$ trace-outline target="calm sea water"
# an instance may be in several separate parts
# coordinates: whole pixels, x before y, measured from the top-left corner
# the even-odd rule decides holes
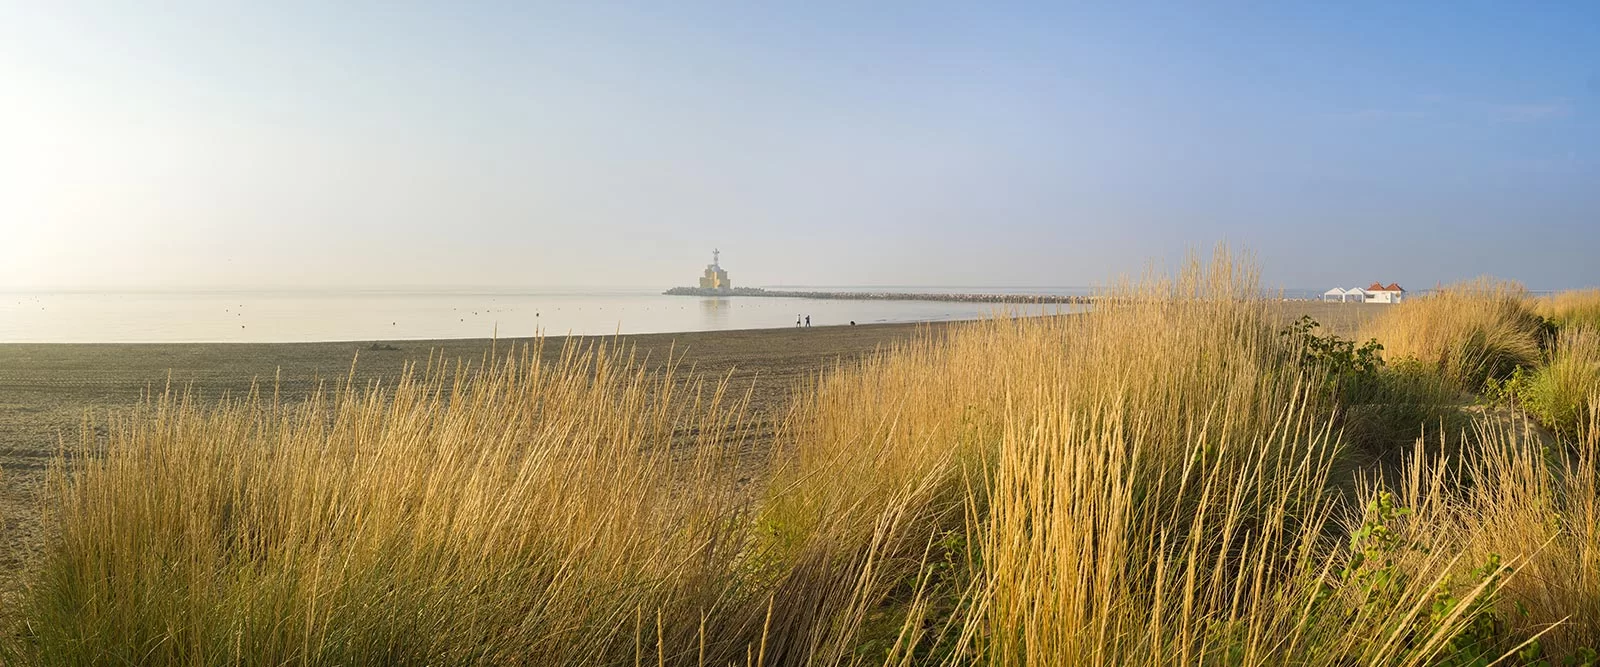
[[[645,333],[793,327],[797,316],[811,316],[812,326],[975,319],[991,316],[999,309],[1030,315],[1081,310],[1081,306],[980,304],[918,301],[859,301],[748,297],[709,298],[661,295],[659,289],[638,289],[430,291],[396,290],[323,291],[90,292],[0,292],[0,342],[280,342],[501,337],[577,334]],[[898,292],[926,291],[965,293],[1015,291],[990,288],[894,288]],[[1026,293],[1082,293],[1071,288],[1034,289]]]

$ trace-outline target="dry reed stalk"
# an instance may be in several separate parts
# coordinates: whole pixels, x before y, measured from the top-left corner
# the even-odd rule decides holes
[[[1502,620],[1512,625],[1513,633],[1528,636],[1545,630],[1546,655],[1564,656],[1579,648],[1600,646],[1600,489],[1597,485],[1600,463],[1595,417],[1576,447],[1551,451],[1543,446],[1529,423],[1481,422],[1475,444],[1464,452],[1460,465],[1417,455],[1400,490],[1400,501],[1416,509],[1406,526],[1407,538],[1440,551],[1461,554],[1465,563],[1476,566],[1496,557],[1513,566],[1516,575],[1499,590],[1498,609]]]
[[[1513,641],[1547,629],[1557,615],[1594,609],[1596,585],[1574,569],[1593,565],[1595,539],[1575,527],[1596,525],[1592,449],[1552,473],[1513,435],[1495,436],[1467,465],[1477,486],[1464,493],[1447,461],[1417,455],[1398,492],[1371,480],[1353,513],[1329,477],[1339,466],[1338,397],[1300,365],[1302,343],[1278,335],[1251,264],[1220,250],[1206,266],[1194,258],[1176,275],[1117,286],[1093,313],[1050,318],[997,318],[903,345],[815,378],[797,400],[780,433],[767,488],[754,500],[739,496],[730,477],[743,409],[725,385],[645,369],[609,347],[568,348],[552,363],[533,350],[472,368],[434,363],[387,386],[347,387],[293,406],[257,395],[212,408],[171,393],[116,429],[104,451],[87,451],[55,472],[62,536],[31,602],[27,662],[71,662],[87,656],[136,662],[643,664],[875,664],[1426,664],[1460,651],[1487,607],[1532,598],[1533,583],[1565,576],[1575,583],[1549,599]],[[1462,303],[1471,332],[1464,337],[1435,312],[1452,294],[1395,307],[1393,321],[1427,325],[1397,349],[1440,351],[1440,363],[1465,376],[1484,363],[1460,361],[1456,348],[1504,329],[1516,353],[1525,309],[1499,297]],[[1588,641],[1594,630],[1569,624],[1548,636],[1564,648]],[[1518,568],[1471,572],[1491,552]],[[1544,551],[1514,551],[1503,545],[1543,539]],[[1546,530],[1550,511],[1575,521]],[[1396,494],[1412,515],[1385,509]]]
[[[1600,329],[1600,287],[1580,290],[1571,290],[1541,297],[1533,301],[1533,307],[1539,314],[1558,323],[1562,327],[1583,325]]]

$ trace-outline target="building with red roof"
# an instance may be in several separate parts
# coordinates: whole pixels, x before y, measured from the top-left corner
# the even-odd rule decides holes
[[[1353,287],[1347,290],[1336,287],[1323,293],[1320,300],[1332,302],[1374,303],[1399,303],[1403,299],[1405,291],[1398,283],[1392,283],[1385,285],[1380,282],[1375,282],[1366,289]]]
[[[1400,303],[1403,299],[1405,291],[1398,283],[1391,283],[1387,286],[1375,281],[1367,290],[1367,303]]]

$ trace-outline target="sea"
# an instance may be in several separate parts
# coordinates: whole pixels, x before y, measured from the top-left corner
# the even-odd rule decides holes
[[[796,327],[809,317],[812,326],[971,320],[1000,314],[1037,315],[1082,311],[1083,305],[966,303],[917,300],[857,300],[768,297],[700,297],[663,295],[660,288],[428,289],[407,288],[326,290],[46,291],[0,291],[0,343],[121,343],[370,341],[654,333]],[[772,289],[815,291],[976,294],[1078,295],[1092,292],[1085,287],[842,286],[774,285]]]

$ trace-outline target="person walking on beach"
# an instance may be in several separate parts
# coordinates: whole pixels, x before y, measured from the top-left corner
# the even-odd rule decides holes
[[[802,316],[797,314],[797,318],[796,325],[798,327],[802,326]]]
[[[811,319],[809,315],[808,314],[805,318],[805,326],[810,328],[811,324]]]

